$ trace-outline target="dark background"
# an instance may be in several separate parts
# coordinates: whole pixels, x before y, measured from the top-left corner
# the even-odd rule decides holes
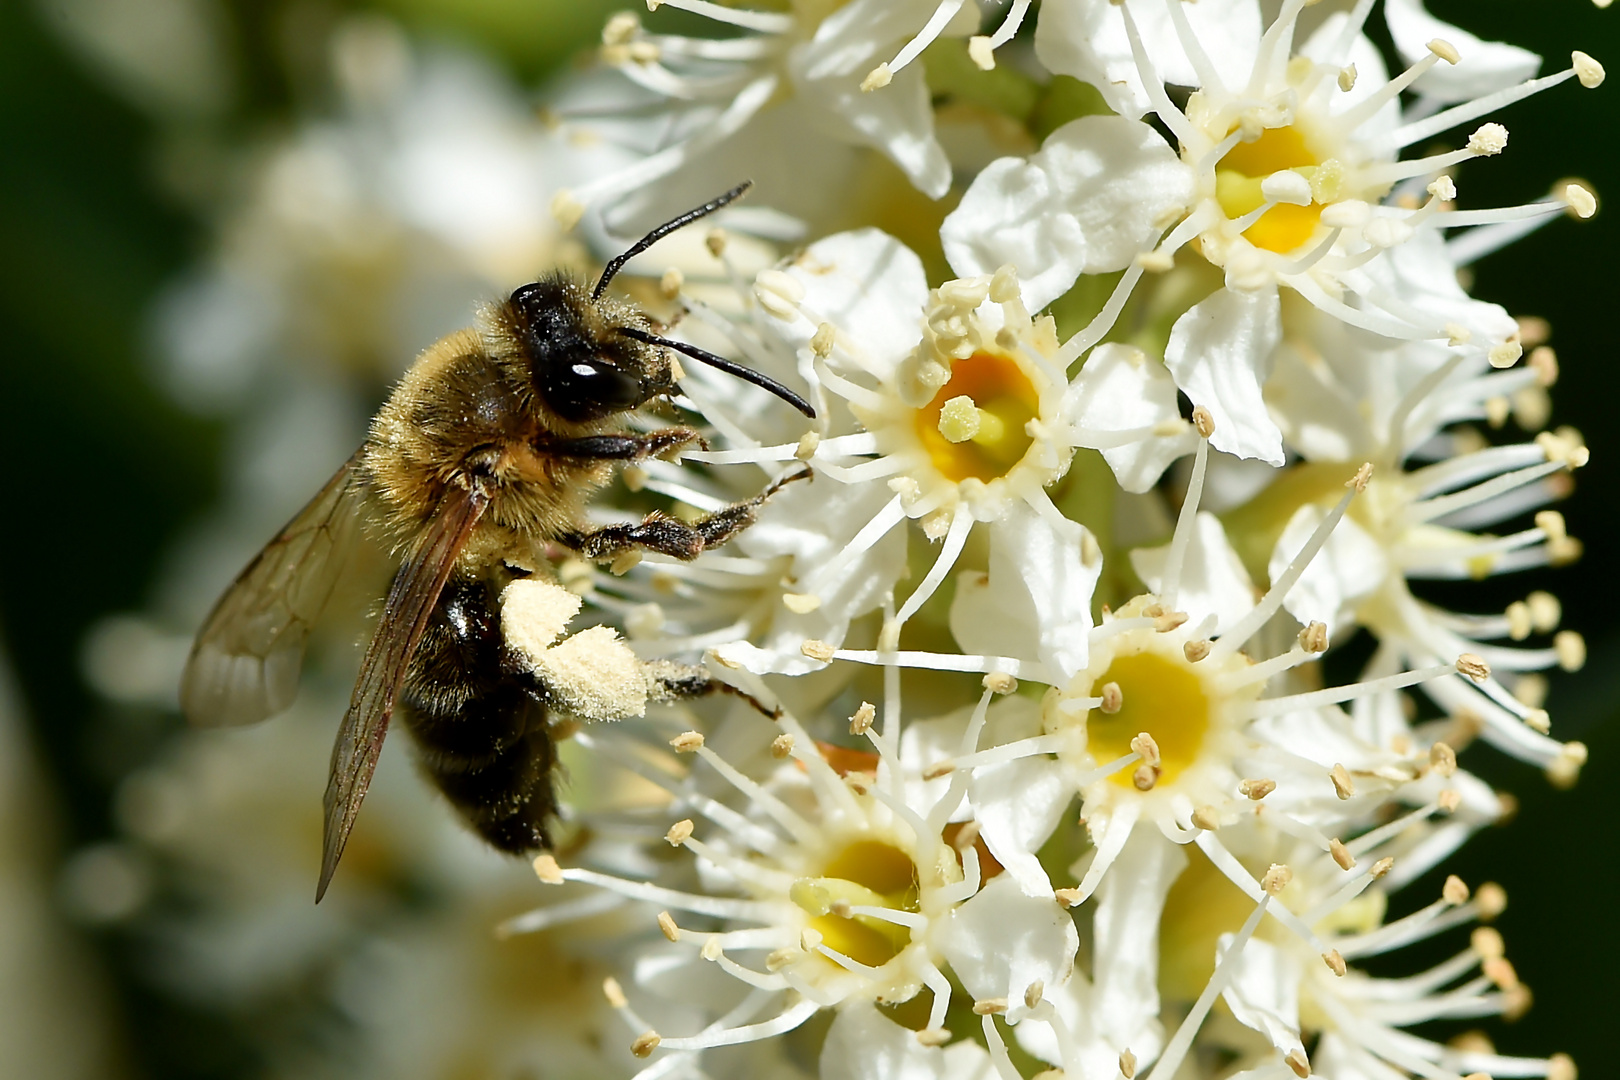
[[[6,465],[6,518],[0,542],[0,639],[13,664],[55,805],[40,812],[57,820],[64,853],[112,834],[108,801],[114,784],[180,722],[169,716],[150,729],[150,743],[106,748],[98,701],[81,680],[78,661],[85,632],[101,615],[144,607],[150,578],[168,540],[216,498],[222,427],[179,410],[148,381],[144,319],[155,293],[206,250],[210,235],[200,214],[155,180],[159,151],[177,132],[116,95],[42,24],[34,4],[0,2],[0,454]],[[1445,867],[1472,883],[1495,879],[1508,887],[1510,907],[1498,924],[1537,1006],[1517,1025],[1489,1024],[1501,1051],[1522,1054],[1571,1053],[1589,1077],[1609,1074],[1608,980],[1620,966],[1620,919],[1611,925],[1616,893],[1610,769],[1620,745],[1620,628],[1611,622],[1620,557],[1614,538],[1620,441],[1614,420],[1617,216],[1601,211],[1591,222],[1561,220],[1478,265],[1474,292],[1519,314],[1549,318],[1563,373],[1554,393],[1554,424],[1574,424],[1587,435],[1594,457],[1564,511],[1587,556],[1575,569],[1490,583],[1498,608],[1532,588],[1549,588],[1564,601],[1565,625],[1587,634],[1592,660],[1579,676],[1554,676],[1551,709],[1557,736],[1588,741],[1593,762],[1575,791],[1556,791],[1535,771],[1478,747],[1463,762],[1522,800],[1518,820],[1478,837]],[[1513,136],[1504,156],[1465,168],[1464,206],[1486,206],[1535,200],[1560,178],[1578,174],[1602,195],[1620,189],[1620,86],[1586,90],[1571,82],[1498,114]],[[226,5],[243,91],[233,109],[206,122],[217,145],[258,137],[324,105],[329,92],[300,55],[300,34],[317,33],[354,4],[232,0]],[[460,36],[495,52],[519,75],[532,80],[593,37],[610,5],[566,0],[397,0],[380,6],[420,33]],[[115,1018],[134,1076],[241,1076],[227,1031],[152,994],[116,933],[93,935],[114,992]],[[1557,71],[1573,47],[1620,64],[1620,12],[1600,12],[1584,0],[1432,0],[1431,9],[1482,36],[1533,48]],[[1398,910],[1434,895],[1439,882],[1418,882]],[[188,1056],[175,1040],[214,1041],[218,1052]],[[1462,606],[1485,609],[1475,586]]]

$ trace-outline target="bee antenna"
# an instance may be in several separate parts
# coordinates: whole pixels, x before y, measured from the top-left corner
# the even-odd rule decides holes
[[[807,417],[814,419],[817,415],[808,402],[783,384],[755,370],[726,359],[687,343],[667,339],[633,327],[617,327],[618,333],[643,343],[670,348],[684,355],[764,389],[791,405]]]
[[[607,264],[593,289],[592,300],[599,299],[609,283],[630,259],[644,251],[666,235],[715,212],[746,194],[753,185],[753,180],[746,180],[734,188],[702,205],[656,227],[629,248]]]

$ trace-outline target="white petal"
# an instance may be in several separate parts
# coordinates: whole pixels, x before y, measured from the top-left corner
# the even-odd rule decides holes
[[[821,1050],[819,1074],[823,1080],[939,1080],[946,1072],[945,1050],[926,1046],[918,1041],[914,1032],[897,1024],[885,1016],[869,1001],[855,1000],[841,1008],[828,1031]]]
[[[1347,51],[1338,53],[1337,46],[1348,17],[1343,11],[1329,13],[1298,50],[1300,54],[1322,63],[1342,68],[1348,64],[1355,66],[1356,80],[1349,92],[1334,87],[1330,92],[1332,110],[1337,113],[1345,112],[1380,90],[1388,81],[1387,69],[1379,49],[1362,33],[1355,34]],[[1373,118],[1365,122],[1358,130],[1362,138],[1366,139],[1392,130],[1399,122],[1400,106],[1397,98],[1386,103]]]
[[[936,939],[953,971],[974,1000],[1005,998],[1021,1011],[1024,992],[1035,981],[1054,989],[1069,979],[1079,941],[1073,919],[1051,895],[1029,898],[1007,874],[992,879],[977,895],[952,912]]]
[[[1356,605],[1379,588],[1389,573],[1389,564],[1379,543],[1351,518],[1343,518],[1283,600],[1285,609],[1304,625],[1314,620],[1326,623],[1333,637],[1354,624]],[[1269,559],[1268,574],[1275,582],[1305,545],[1327,513],[1317,504],[1304,504],[1297,509],[1279,537]]]
[[[820,106],[814,115],[829,131],[882,152],[906,173],[911,182],[932,198],[942,197],[950,187],[951,166],[933,134],[933,113],[923,65],[917,62],[895,74],[888,85],[871,92],[861,90],[861,82],[876,65],[891,58],[891,50],[918,31],[934,5],[919,10],[917,2],[895,3],[890,0],[854,0],[821,21],[813,41],[793,47],[787,64],[799,94]]]
[[[870,228],[832,235],[816,242],[785,268],[804,288],[800,314],[791,321],[771,319],[776,333],[795,349],[807,347],[823,319],[839,330],[839,348],[828,360],[835,369],[845,365],[844,354],[852,350],[861,369],[883,379],[892,378],[894,371],[921,339],[920,319],[929,289],[921,260],[901,242],[879,230]]]
[[[1175,382],[1164,365],[1131,346],[1109,342],[1091,351],[1070,390],[1079,405],[1075,423],[1088,431],[1105,432],[1147,427],[1180,419]],[[1197,437],[1189,428],[1177,435],[1148,437],[1133,443],[1101,450],[1123,489],[1138,494],[1152,489],[1172,461],[1195,450]]]
[[[1031,158],[1000,158],[981,172],[940,230],[945,252],[955,272],[964,276],[991,273],[1009,262],[1018,269],[1026,305],[1037,311],[1068,290],[1080,273],[1100,273],[1123,269],[1161,234],[1164,220],[1187,205],[1192,196],[1193,173],[1155,130],[1146,124],[1118,116],[1085,116],[1059,127]]]
[[[860,530],[893,498],[883,485],[844,485],[822,480],[789,484],[763,507],[757,521],[734,542],[748,556],[763,560],[792,556],[791,573],[802,582],[841,553]],[[832,583],[817,594],[820,604],[812,611],[800,615],[781,605],[771,615],[770,629],[762,644],[794,653],[805,637],[841,645],[851,620],[879,606],[906,569],[906,531],[894,528],[838,573]],[[804,671],[821,666],[808,661]]]
[[[1272,366],[1272,353],[1281,337],[1280,301],[1275,287],[1252,291],[1222,288],[1186,312],[1174,323],[1165,356],[1166,366],[1193,403],[1208,408],[1216,424],[1210,442],[1218,449],[1240,456],[1258,458],[1280,467],[1284,461],[1280,429],[1267,413],[1260,389]]]
[[[1101,571],[1101,560],[1089,567],[1083,562],[1084,526],[1069,523],[1061,530],[1022,501],[1010,501],[1003,518],[990,524],[990,564],[987,578],[974,579],[964,574],[968,587],[953,604],[949,622],[960,647],[966,652],[1034,659],[1069,677],[1087,665],[1092,595]]]
[[[1187,856],[1155,828],[1148,826],[1135,829],[1098,889],[1094,923],[1094,1026],[1117,1046],[1131,1049],[1143,1063],[1153,1060],[1162,1044],[1163,1034],[1158,1018],[1158,936],[1160,920],[1168,890],[1187,864]]]
[[[1454,66],[1442,61],[1429,70],[1413,87],[1422,95],[1444,102],[1466,101],[1535,76],[1542,58],[1528,50],[1501,42],[1487,42],[1467,31],[1443,21],[1428,13],[1420,0],[1385,0],[1385,19],[1398,52],[1408,65],[1429,54],[1427,43],[1438,37],[1456,47],[1461,61]]]
[[[1296,959],[1270,943],[1252,938],[1232,961],[1232,980],[1222,995],[1235,1018],[1241,1023],[1266,1035],[1273,1045],[1284,1053],[1297,1049],[1303,1051],[1299,1033],[1299,986],[1304,977]],[[1224,952],[1235,938],[1234,934],[1222,934],[1219,939],[1219,948]]]
[[[1135,63],[1118,6],[1107,0],[1048,0],[1042,5],[1035,40],[1037,58],[1053,73],[1070,75],[1094,85],[1114,111],[1134,119],[1151,107]],[[1260,7],[1256,0],[1203,0],[1184,9],[1196,36],[1226,87],[1239,90],[1248,83],[1261,35]],[[1174,29],[1163,0],[1128,0],[1146,51],[1161,82],[1196,87],[1199,82]]]
[[[1195,624],[1211,613],[1217,616],[1216,634],[1228,628],[1254,608],[1255,589],[1240,559],[1228,540],[1220,520],[1209,512],[1199,512],[1184,558],[1177,606],[1188,614]],[[1131,564],[1137,574],[1153,592],[1162,593],[1164,585],[1163,577],[1169,549],[1168,544],[1159,547],[1133,549],[1130,554]]]
[[[1053,885],[1035,854],[1060,824],[1074,797],[1074,788],[1058,764],[1043,757],[1033,757],[976,769],[968,791],[987,847],[1027,896],[1052,896]]]

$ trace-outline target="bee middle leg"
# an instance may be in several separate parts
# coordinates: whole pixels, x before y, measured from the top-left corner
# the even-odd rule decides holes
[[[716,693],[729,693],[745,700],[761,713],[774,720],[781,715],[780,707],[769,707],[748,692],[716,678],[703,666],[682,664],[669,661],[652,661],[647,663],[647,672],[651,677],[652,691],[651,700],[664,703],[701,697]]]
[[[587,532],[567,533],[558,539],[593,560],[608,560],[632,550],[648,550],[683,560],[695,559],[702,551],[725,543],[754,522],[761,506],[787,483],[812,477],[811,469],[807,468],[780,478],[751,499],[735,503],[688,523],[655,512],[636,524],[606,526]]]

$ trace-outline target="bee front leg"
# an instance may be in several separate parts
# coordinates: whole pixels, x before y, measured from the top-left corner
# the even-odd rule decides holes
[[[558,537],[561,542],[593,560],[609,560],[632,550],[647,550],[684,560],[694,559],[703,551],[725,543],[754,522],[760,507],[787,483],[811,477],[812,471],[807,468],[777,480],[751,499],[735,503],[688,523],[654,512],[637,524],[605,526],[588,532],[571,532]]]
[[[695,443],[702,447],[702,438],[698,432],[690,428],[672,427],[642,435],[601,435],[543,442],[538,448],[547,453],[575,459],[637,461],[660,456]]]

